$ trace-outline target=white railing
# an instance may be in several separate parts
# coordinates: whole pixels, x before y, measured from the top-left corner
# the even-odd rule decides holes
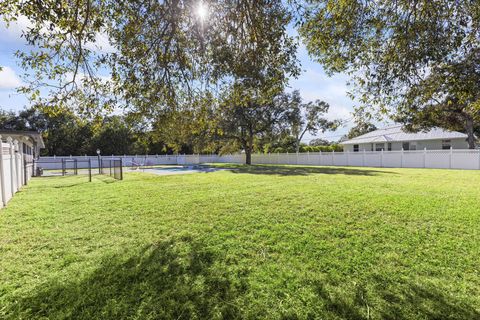
[[[276,164],[299,165],[334,166],[384,167],[415,168],[473,169],[480,169],[480,150],[451,150],[427,150],[405,151],[374,151],[352,152],[331,152],[297,153],[252,154],[252,164]],[[102,157],[103,159],[112,157],[122,159],[124,166],[129,167],[151,166],[158,165],[181,165],[207,163],[235,163],[240,164],[245,163],[245,154],[219,155],[209,155],[195,154],[193,155],[127,155]],[[38,164],[44,169],[61,169],[61,162],[47,162],[51,160],[71,157],[41,157],[40,161],[46,162]],[[92,168],[98,167],[97,156],[79,156],[73,158],[86,160],[91,159]]]
[[[24,156],[19,147],[18,141],[14,140],[9,136],[6,143],[1,141],[1,135],[0,137],[1,152],[0,159],[0,205],[4,207],[7,203],[20,188],[31,178],[33,171],[33,164],[25,162]]]

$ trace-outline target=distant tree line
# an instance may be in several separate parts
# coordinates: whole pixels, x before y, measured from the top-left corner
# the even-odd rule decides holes
[[[90,119],[80,116],[68,108],[59,108],[52,112],[51,108],[46,111],[38,107],[31,107],[18,112],[0,110],[0,129],[9,130],[33,130],[41,133],[46,147],[41,151],[41,155],[94,155],[99,148],[104,155],[140,154],[211,153],[219,154],[245,152],[245,145],[237,142],[242,140],[242,131],[230,131],[239,135],[239,139],[224,139],[224,136],[215,134],[215,130],[206,132],[198,128],[196,130],[181,124],[181,116],[170,121],[148,122],[135,114],[111,115]],[[278,104],[274,107],[262,110],[269,114],[273,109],[276,115],[267,114],[259,118],[252,118],[249,125],[262,130],[257,134],[244,133],[246,138],[251,139],[252,147],[251,152],[258,153],[313,152],[321,152],[341,151],[341,147],[326,140],[316,139],[307,144],[300,141],[298,135],[299,130],[312,133],[328,130],[334,130],[340,122],[327,120],[321,117],[329,109],[310,111],[310,117],[317,117],[318,123],[306,118],[305,107],[310,107],[317,104],[310,103],[304,105]],[[227,124],[228,118],[218,125],[218,130],[228,131]],[[282,95],[282,99],[290,99],[299,93]],[[174,139],[181,136],[179,142]],[[259,119],[266,119],[263,123]],[[164,126],[168,122],[171,126]],[[311,115],[316,112],[316,116]]]
[[[133,124],[127,121],[126,117],[115,115],[106,117],[96,121],[87,121],[68,110],[64,109],[51,114],[40,111],[34,108],[30,108],[17,113],[10,111],[0,111],[0,128],[8,130],[34,130],[41,133],[45,143],[45,149],[41,150],[41,155],[95,155],[97,147],[104,154],[137,154],[154,153],[162,154],[174,152],[162,142],[157,140],[152,132],[143,132]]]

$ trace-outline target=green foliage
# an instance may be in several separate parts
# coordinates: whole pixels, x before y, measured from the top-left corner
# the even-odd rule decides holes
[[[337,152],[341,152],[343,151],[343,147],[337,144],[333,143],[331,145],[323,146],[314,146],[303,144],[300,147],[299,152],[333,152],[333,151]]]
[[[259,110],[245,110],[244,120],[252,113],[261,114],[266,104],[270,104],[273,96],[282,91],[289,78],[298,76],[299,70],[296,57],[297,39],[286,32],[292,16],[285,2],[278,0],[220,1],[208,1],[208,16],[204,21],[197,13],[198,2],[188,0],[155,2],[103,0],[57,1],[26,2],[15,0],[7,0],[1,12],[8,22],[23,15],[32,21],[33,27],[25,32],[25,40],[37,50],[17,53],[22,65],[30,74],[32,82],[20,90],[48,108],[52,106],[66,107],[91,119],[99,119],[114,110],[124,110],[154,128],[156,138],[166,143],[175,151],[198,152],[202,150],[217,152],[227,145],[240,144],[250,155],[255,135],[266,132],[262,124],[246,139],[236,131],[242,125],[245,131],[245,121],[226,125],[226,118],[235,121],[235,117],[221,116],[242,113],[242,108]],[[107,38],[113,48],[106,52],[91,49],[97,36]],[[40,88],[51,90],[42,98]]]
[[[272,92],[259,90],[258,88],[252,88],[239,84],[235,84],[229,94],[229,95],[220,106],[217,115],[218,126],[221,132],[221,138],[228,140],[234,140],[238,146],[242,147],[246,155],[246,164],[251,164],[251,155],[255,148],[255,143],[259,142],[263,139],[269,140],[280,134],[289,112],[289,105],[284,103],[285,93],[276,91]]]
[[[155,133],[148,129],[130,121],[129,117],[111,116],[91,122],[86,120],[67,109],[58,109],[54,112],[44,112],[38,108],[30,108],[17,113],[0,111],[0,128],[12,130],[34,130],[41,133],[45,143],[45,148],[41,151],[43,155],[94,155],[98,147],[105,155],[112,154],[118,155],[129,154],[159,154],[172,153],[172,149],[156,138]]]
[[[18,117],[16,113],[14,111],[10,111],[0,110],[0,128],[6,130],[24,130],[28,129],[28,126],[24,118],[22,118]]]
[[[440,126],[447,129],[455,127],[468,134],[470,148],[474,147],[474,131],[480,120],[478,81],[480,77],[479,63],[480,57],[480,1],[418,0],[384,0],[373,3],[366,1],[345,1],[315,0],[303,8],[300,31],[310,53],[330,72],[350,72],[356,85],[353,93],[362,105],[356,110],[363,114],[386,115],[403,122],[412,130],[419,130],[426,127]]]
[[[283,166],[230,166],[237,170],[202,174],[160,176],[127,172],[121,182],[95,176],[91,184],[85,176],[77,176],[34,179],[0,211],[0,241],[1,245],[0,274],[0,319],[11,319],[250,319],[478,319],[480,315],[480,283],[478,275],[478,227],[480,223],[480,172],[464,170],[346,168]]]
[[[330,141],[329,141],[325,139],[319,138],[315,138],[317,139],[312,139],[309,143],[310,146],[326,146],[330,145]]]
[[[213,1],[206,2],[208,15],[204,21],[197,13],[198,2],[186,0],[153,2],[102,0],[57,1],[49,0],[38,2],[34,1],[4,0],[0,13],[5,21],[11,21],[23,16],[31,21],[32,27],[25,31],[25,40],[37,50],[30,52],[26,50],[17,53],[22,65],[30,74],[31,82],[21,91],[30,95],[33,100],[40,100],[48,105],[66,105],[78,112],[93,115],[122,106],[141,113],[153,119],[159,111],[182,111],[191,107],[195,100],[202,99],[206,91],[218,98],[223,94],[223,88],[238,80],[251,87],[279,88],[283,86],[288,76],[297,76],[299,71],[295,57],[297,43],[294,37],[289,36],[286,29],[291,20],[291,15],[285,4],[281,0]],[[105,50],[93,48],[97,36],[107,40],[112,48]],[[47,97],[42,97],[38,88],[50,89]]]
[[[300,152],[300,144],[306,132],[315,135],[320,132],[323,133],[327,131],[335,131],[341,123],[340,120],[335,120],[331,121],[324,117],[330,107],[326,102],[319,100],[303,103],[299,91],[295,90],[290,94],[283,94],[282,101],[288,110],[285,119],[285,130],[295,138],[296,151]]]
[[[352,139],[370,132],[377,130],[377,127],[373,124],[369,122],[363,121],[357,121],[355,125],[351,128],[346,136],[346,139]]]
[[[300,143],[298,150],[297,149],[296,138],[292,136],[286,136],[273,142],[269,143],[264,146],[263,150],[258,150],[258,152],[269,153],[280,153],[311,152],[330,152],[334,151],[336,152],[340,152],[344,149],[337,144],[326,141],[324,145],[308,145],[304,143]]]

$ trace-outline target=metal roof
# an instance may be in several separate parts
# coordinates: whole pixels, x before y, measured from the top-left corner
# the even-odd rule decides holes
[[[415,141],[424,140],[445,140],[462,138],[466,139],[468,135],[454,131],[449,131],[439,128],[432,128],[431,130],[414,133],[405,132],[402,127],[402,125],[396,125],[376,130],[340,143],[342,145],[359,144],[364,143],[387,142]]]

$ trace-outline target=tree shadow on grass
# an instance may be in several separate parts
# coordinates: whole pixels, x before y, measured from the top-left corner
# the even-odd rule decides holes
[[[320,167],[298,166],[287,166],[265,165],[251,165],[249,166],[234,166],[232,172],[242,174],[242,173],[268,175],[291,176],[305,176],[315,174],[329,174],[350,175],[373,176],[383,174],[397,174],[397,173],[389,171],[369,169],[362,169],[342,167]]]
[[[257,309],[248,305],[249,298],[254,294],[248,284],[249,273],[244,269],[234,272],[224,267],[220,254],[209,249],[201,242],[190,237],[183,237],[176,240],[165,241],[146,246],[132,256],[117,255],[106,257],[93,272],[79,279],[74,278],[66,283],[56,280],[42,284],[27,296],[12,298],[9,304],[0,308],[0,317],[7,319],[203,319],[216,319],[265,318],[269,315],[276,318],[293,319],[303,318],[338,319],[422,319],[426,320],[441,319],[480,319],[480,312],[466,302],[431,284],[410,280],[390,279],[384,276],[373,276],[363,285],[360,281],[348,288],[343,282],[330,279],[305,282],[305,286],[314,296],[312,304],[299,309],[280,309],[272,310],[258,309],[258,305],[268,305],[266,301],[258,301]],[[285,292],[292,299],[302,299],[293,292]],[[275,287],[265,288],[274,291]],[[278,304],[283,304],[280,298]]]
[[[144,319],[208,319],[221,317],[231,319],[240,317],[240,312],[234,300],[248,290],[245,279],[236,275],[235,282],[227,272],[214,267],[217,257],[213,252],[206,250],[202,244],[183,237],[180,241],[166,241],[144,247],[138,254],[127,259],[117,256],[106,258],[94,272],[85,278],[67,283],[52,282],[43,285],[30,296],[18,299],[6,313],[12,319],[23,318],[27,319],[42,318],[55,319],[64,318],[87,319],[125,319],[129,318]]]
[[[423,282],[403,281],[400,283],[395,283],[387,281],[383,278],[379,278],[377,285],[379,289],[380,296],[385,303],[385,306],[381,312],[382,319],[394,319],[405,320],[413,318],[430,319],[460,319],[464,320],[471,319],[480,319],[480,312],[477,305],[475,307],[460,299],[452,296],[445,290],[437,287],[432,284]]]
[[[396,281],[388,280],[384,277],[374,277],[368,283],[369,291],[366,286],[358,283],[346,293],[335,289],[335,282],[326,281],[313,283],[314,291],[323,305],[324,311],[335,318],[346,319],[384,319],[399,320],[418,319],[431,320],[450,319],[467,320],[480,319],[480,312],[473,306],[460,299],[453,297],[446,292],[430,284],[402,280]]]
[[[88,180],[84,181],[80,181],[76,183],[69,184],[65,184],[54,186],[53,187],[53,188],[58,189],[69,188],[78,186],[82,185],[87,184],[89,183],[88,178],[89,177],[85,178]]]

